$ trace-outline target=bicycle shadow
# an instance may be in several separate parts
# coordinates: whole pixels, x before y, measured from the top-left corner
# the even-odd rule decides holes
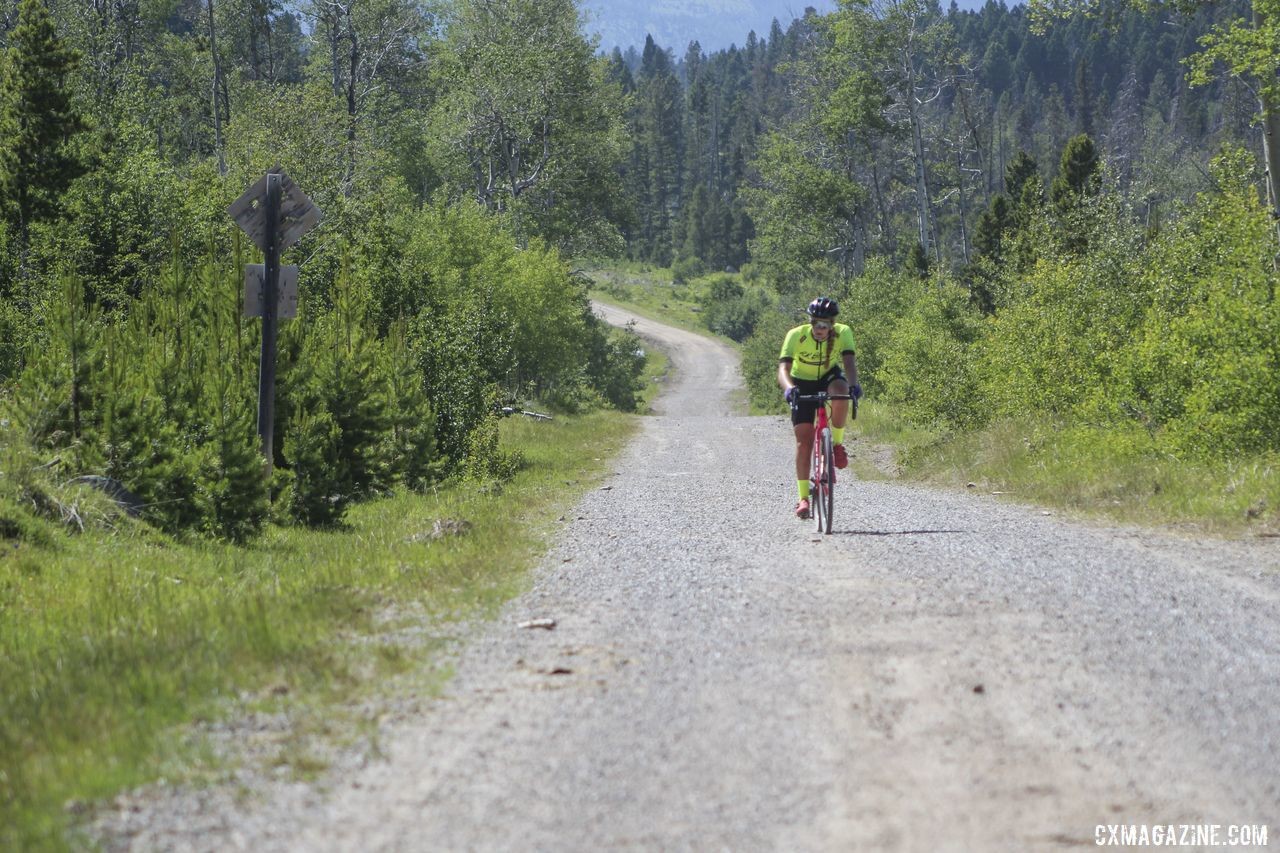
[[[830,535],[855,536],[896,536],[919,535],[963,534],[973,532],[968,530],[958,529],[919,529],[917,530],[900,530],[894,531],[872,530],[832,530]]]

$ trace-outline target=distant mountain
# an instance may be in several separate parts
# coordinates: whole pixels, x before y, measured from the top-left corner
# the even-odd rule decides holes
[[[835,0],[584,0],[582,5],[587,14],[586,32],[600,35],[600,49],[608,51],[616,46],[625,51],[629,47],[643,48],[647,33],[662,47],[672,49],[678,59],[683,54],[689,42],[696,39],[706,52],[727,48],[730,44],[743,45],[750,31],[755,31],[758,37],[767,37],[772,21],[776,18],[785,30],[793,19],[803,16],[806,7],[812,7],[821,14],[835,9]]]
[[[837,0],[583,0],[582,6],[587,15],[587,33],[600,35],[600,48],[607,52],[618,46],[625,52],[628,47],[642,48],[647,34],[652,35],[659,46],[672,50],[677,58],[682,56],[689,42],[696,39],[706,53],[724,49],[731,44],[744,45],[749,32],[754,31],[761,38],[767,38],[772,21],[776,18],[785,30],[793,19],[803,16],[807,6],[822,14],[835,10]],[[986,0],[957,0],[960,9],[979,9]],[[941,0],[943,11],[949,7],[951,0]],[[1014,5],[1013,0],[1006,0],[1006,5]]]

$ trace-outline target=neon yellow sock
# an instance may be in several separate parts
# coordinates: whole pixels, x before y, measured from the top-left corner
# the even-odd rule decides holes
[[[845,428],[841,427],[840,428],[832,427],[832,439],[834,445],[841,445],[843,442]]]
[[[803,500],[808,498],[810,494],[810,482],[807,478],[802,480],[797,480],[797,486],[799,498]]]

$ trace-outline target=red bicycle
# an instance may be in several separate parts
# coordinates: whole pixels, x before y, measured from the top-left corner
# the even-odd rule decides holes
[[[815,519],[817,532],[824,534],[831,534],[834,509],[834,492],[835,478],[834,448],[829,419],[829,405],[832,400],[852,400],[850,419],[856,418],[857,400],[849,395],[833,395],[826,392],[820,392],[815,394],[797,396],[793,405],[803,402],[814,402],[819,404],[816,409],[813,448],[810,476],[811,517]]]

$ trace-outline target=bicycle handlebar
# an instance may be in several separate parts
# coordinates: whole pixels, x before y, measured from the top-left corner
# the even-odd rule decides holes
[[[848,400],[852,401],[851,412],[851,417],[856,419],[858,412],[858,399],[850,395],[840,395],[830,394],[826,392],[817,392],[819,393],[808,395],[796,395],[791,402],[790,406],[793,411],[798,410],[798,404],[802,402],[813,402],[821,404],[834,400]]]
[[[797,402],[824,402],[834,400],[853,400],[854,398],[850,395],[835,395],[824,392],[820,392],[812,395],[798,395],[793,399]]]

